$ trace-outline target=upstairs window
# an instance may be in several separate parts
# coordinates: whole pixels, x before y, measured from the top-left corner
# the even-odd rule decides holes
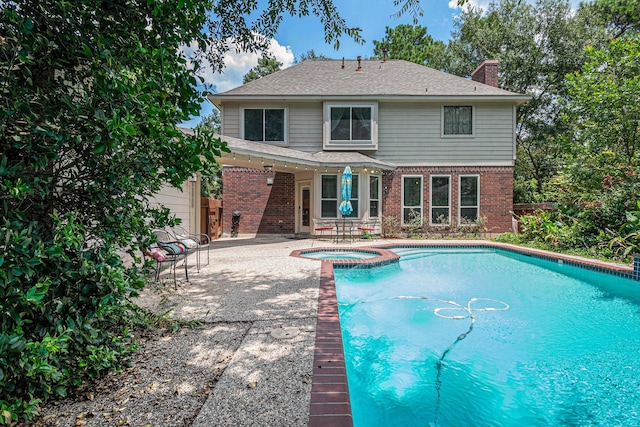
[[[244,139],[252,141],[269,142],[285,142],[285,109],[261,109],[247,108],[243,110],[244,114]]]
[[[473,135],[473,108],[470,106],[444,106],[443,111],[443,135],[447,136],[456,135]]]
[[[368,141],[372,140],[372,107],[364,106],[360,107],[342,106],[330,106],[331,126],[331,140],[336,141]]]
[[[323,150],[378,150],[378,106],[377,102],[336,102],[325,102],[323,108]]]

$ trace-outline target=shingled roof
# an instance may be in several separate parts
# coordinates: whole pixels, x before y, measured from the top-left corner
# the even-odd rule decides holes
[[[402,60],[362,60],[359,72],[357,60],[345,60],[343,69],[343,60],[322,60],[314,59],[304,61],[293,66],[222,93],[210,95],[211,99],[263,97],[286,97],[291,98],[345,96],[372,97],[415,97],[467,96],[512,98],[517,101],[529,99],[528,97],[439,71],[428,67]]]

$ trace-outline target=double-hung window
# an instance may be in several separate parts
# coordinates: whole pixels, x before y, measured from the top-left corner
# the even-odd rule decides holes
[[[355,107],[347,106],[330,106],[331,116],[331,140],[336,141],[370,141],[372,138],[372,107],[364,106]]]
[[[380,216],[381,185],[380,186],[381,177],[377,175],[370,175],[369,178],[369,218],[376,218]]]
[[[377,103],[326,103],[324,110],[325,131],[324,140],[324,149],[369,149],[373,150],[377,149]]]
[[[446,225],[450,224],[451,184],[451,179],[449,175],[431,175],[431,184],[430,188],[431,200],[431,225]]]
[[[252,141],[269,142],[285,142],[286,138],[285,133],[285,108],[244,108],[243,113],[244,132],[243,135],[244,139]]]
[[[474,131],[473,126],[473,106],[443,106],[443,136],[454,136],[463,135],[472,136]]]
[[[408,176],[403,176],[402,185],[402,223],[407,224],[416,218],[422,218],[422,213],[423,175],[410,175]]]
[[[321,218],[336,218],[338,209],[338,175],[321,175]]]
[[[460,199],[459,208],[459,223],[462,225],[475,223],[479,216],[479,175],[460,175],[459,190]]]

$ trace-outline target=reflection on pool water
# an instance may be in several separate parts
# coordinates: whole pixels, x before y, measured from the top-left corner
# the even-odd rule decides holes
[[[365,252],[361,251],[339,250],[320,250],[318,251],[314,251],[302,253],[301,256],[308,258],[318,259],[323,260],[358,260],[372,258],[380,255],[376,253]]]
[[[339,270],[335,276],[354,422],[355,426],[404,426],[425,425],[454,426],[533,426],[640,425],[640,283],[575,267],[495,250],[398,249],[400,263],[377,268]]]

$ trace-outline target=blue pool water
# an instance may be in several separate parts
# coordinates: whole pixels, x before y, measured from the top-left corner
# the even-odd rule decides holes
[[[494,250],[452,250],[398,249],[402,258],[398,264],[370,269],[337,269],[335,275],[354,422],[355,426],[625,426],[640,425],[640,283],[557,263]]]

